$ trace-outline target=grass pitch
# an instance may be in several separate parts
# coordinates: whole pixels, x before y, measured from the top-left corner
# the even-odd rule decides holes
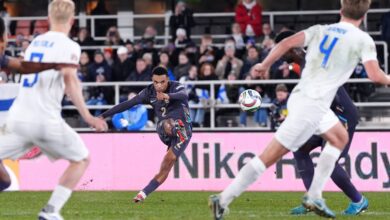
[[[207,204],[208,196],[213,193],[207,192],[155,192],[142,204],[134,204],[130,201],[136,192],[75,192],[70,200],[61,212],[66,220],[112,220],[173,220],[177,219],[184,220],[203,220],[212,219]],[[230,213],[225,220],[264,219],[322,219],[313,214],[309,214],[305,216],[290,216],[289,212],[291,208],[299,204],[303,193],[267,192],[247,192],[233,202],[230,207]],[[36,219],[37,213],[45,204],[49,198],[51,192],[6,192],[0,194],[0,219],[24,220],[31,219]],[[367,219],[390,219],[390,192],[385,193],[363,193],[369,199],[370,205],[368,211],[357,217],[346,217],[338,214],[337,219],[356,219],[360,220]],[[341,193],[325,193],[324,195],[330,208],[339,214],[348,204],[348,199]]]

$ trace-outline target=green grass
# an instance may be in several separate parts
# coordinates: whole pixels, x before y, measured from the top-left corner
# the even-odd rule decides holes
[[[142,204],[134,204],[130,202],[135,193],[133,192],[75,192],[71,199],[62,211],[64,217],[68,220],[103,220],[110,219],[123,220],[129,219],[140,220],[172,220],[179,219],[183,220],[194,219],[204,220],[211,219],[211,215],[207,206],[207,199],[211,192],[157,192],[153,194]],[[233,202],[230,207],[231,211],[226,220],[245,219],[321,219],[313,214],[301,217],[289,216],[289,210],[300,203],[301,193],[269,192],[249,192],[244,194]],[[44,206],[50,196],[50,192],[5,192],[0,195],[0,219],[10,219],[14,220],[35,219],[39,210]],[[357,217],[346,217],[338,214],[337,219],[390,219],[390,193],[364,193],[371,203],[368,211]],[[324,193],[330,208],[339,213],[347,206],[348,202],[347,198],[341,193]]]

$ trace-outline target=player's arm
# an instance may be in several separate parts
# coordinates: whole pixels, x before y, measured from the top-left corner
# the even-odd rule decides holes
[[[2,55],[4,56],[1,59],[1,66],[17,72],[21,74],[37,73],[38,72],[44,71],[50,69],[60,69],[64,67],[71,67],[75,68],[78,66],[74,64],[56,63],[42,63],[26,61],[23,61],[17,58],[10,57],[6,55]]]
[[[144,101],[145,91],[143,90],[137,95],[131,99],[121,103],[102,113],[99,117],[106,118],[129,109],[134,106],[138,104],[142,104]]]
[[[261,68],[268,70],[274,62],[281,58],[286,52],[293,48],[302,47],[304,46],[305,40],[305,35],[303,31],[301,31],[283,40],[275,46],[261,64],[263,67]],[[256,65],[255,69],[256,71],[260,71],[260,66]]]
[[[76,107],[78,111],[86,123],[95,128],[99,131],[104,131],[108,129],[106,122],[103,120],[92,116],[87,108],[82,95],[82,90],[80,82],[77,76],[77,68],[67,67],[61,70],[61,71],[64,75],[65,89],[66,94],[70,97],[72,102]]]
[[[379,64],[377,60],[369,60],[363,63],[369,79],[376,83],[384,84],[385,85],[389,85],[390,83],[390,78],[379,66]]]

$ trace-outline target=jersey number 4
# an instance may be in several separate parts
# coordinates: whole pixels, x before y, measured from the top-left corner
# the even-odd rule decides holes
[[[334,38],[333,39],[327,48],[325,48],[325,46],[328,40],[329,36],[330,35],[325,35],[325,36],[321,42],[320,45],[319,49],[322,54],[324,54],[324,57],[322,62],[321,65],[322,68],[326,68],[329,58],[335,46],[339,39],[339,38],[336,37]]]
[[[38,79],[38,73],[36,73],[34,74],[26,75],[24,78],[23,83],[23,87],[32,87],[37,83]],[[42,61],[44,53],[31,53],[30,59],[29,60],[34,62],[38,62]]]

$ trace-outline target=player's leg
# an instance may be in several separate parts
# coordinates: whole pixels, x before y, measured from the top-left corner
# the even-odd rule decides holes
[[[312,107],[317,107],[317,103],[313,102],[305,102],[305,99],[298,94],[290,96],[289,103],[294,103],[294,105],[289,107],[289,115],[277,131],[274,137],[261,154],[257,157],[255,157],[241,169],[233,181],[223,192],[218,195],[214,195],[210,196],[209,204],[211,208],[215,219],[221,219],[229,204],[253,183],[256,181],[267,168],[276,162],[289,151],[296,151],[301,146],[314,134],[315,130],[318,126],[319,122],[316,118],[324,114],[325,113],[319,111],[308,114],[305,112]]]
[[[340,123],[338,119],[330,109],[327,114],[322,119],[319,126],[318,131],[321,135],[327,142],[318,160],[316,168],[314,173],[313,180],[309,189],[303,200],[303,205],[307,208],[313,211],[317,214],[325,217],[334,218],[335,214],[326,206],[325,202],[322,198],[322,192],[325,185],[330,176],[334,169],[336,162],[340,156],[342,151],[347,143],[348,141],[348,135],[346,130],[344,126]]]
[[[300,149],[295,152],[293,152],[294,158],[296,162],[296,166],[304,184],[306,191],[308,190],[311,184],[313,178],[314,172],[314,164],[310,156],[310,152],[317,147],[321,146],[323,142],[322,138],[318,136],[312,136]],[[294,215],[301,215],[306,214],[306,213],[311,210],[306,209],[303,205],[300,205],[292,209],[290,213]]]
[[[360,213],[368,208],[368,200],[364,197],[362,195],[356,188],[351,181],[350,177],[344,169],[337,163],[336,164],[335,168],[331,176],[331,178],[336,185],[350,198],[351,202],[347,208],[343,213],[349,215],[356,215]],[[348,131],[349,141],[342,153],[340,157],[345,157],[348,153],[353,138],[355,127],[353,126],[349,126]]]
[[[42,152],[47,155],[51,159],[64,159],[70,161],[68,166],[60,178],[58,184],[53,191],[51,196],[48,202],[39,214],[39,219],[45,220],[46,219],[51,219],[54,217],[62,219],[60,214],[61,210],[71,196],[73,188],[74,189],[89,165],[89,153],[79,135],[64,122],[45,127],[46,136],[36,144],[41,147]]]
[[[11,184],[11,180],[9,175],[5,168],[5,166],[4,166],[2,161],[0,161],[0,191],[3,191],[8,188]]]
[[[161,164],[159,171],[144,189],[139,192],[133,199],[134,202],[142,202],[147,196],[158,188],[167,178],[178,157],[182,154],[186,148],[190,140],[191,133],[188,128],[185,128],[185,126],[181,120],[176,120],[169,119],[162,121],[158,129],[157,129],[161,139],[163,142],[170,146]]]

